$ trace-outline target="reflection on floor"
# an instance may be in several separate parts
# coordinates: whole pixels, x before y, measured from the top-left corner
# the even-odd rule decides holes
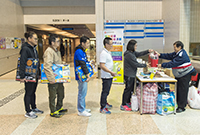
[[[128,112],[120,111],[119,108],[121,101],[122,93],[125,85],[119,85],[113,84],[111,90],[110,94],[108,98],[108,102],[114,106],[111,110],[112,114],[108,115],[100,114],[99,111],[99,103],[102,84],[101,79],[93,79],[89,82],[88,87],[88,91],[86,99],[86,106],[92,110],[92,116],[88,118],[89,117],[82,117],[77,115],[77,96],[78,92],[77,83],[74,79],[72,79],[71,83],[64,83],[65,91],[64,108],[68,108],[69,112],[61,118],[53,118],[49,116],[48,97],[48,92],[47,85],[39,83],[37,90],[37,107],[43,110],[45,114],[39,115],[37,119],[29,119],[24,117],[25,112],[24,109],[23,97],[24,95],[24,84],[14,81],[15,75],[15,71],[1,77],[0,78],[0,135],[10,135],[8,134],[16,135],[104,135],[147,134],[145,135],[152,134],[156,135],[159,134],[164,134],[168,135],[175,134],[192,134],[200,134],[200,111],[187,108],[187,110],[183,113],[175,115],[161,116],[156,114],[154,115],[145,114],[141,115],[137,112]],[[72,78],[74,78],[74,74],[73,67],[71,67],[71,72]]]

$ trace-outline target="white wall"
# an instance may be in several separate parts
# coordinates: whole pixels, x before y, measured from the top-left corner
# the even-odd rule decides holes
[[[179,40],[180,23],[180,0],[163,0],[162,5],[162,17],[165,21],[165,39],[164,52],[173,52],[173,43],[178,40]]]
[[[184,44],[184,48],[188,53],[189,54],[190,37],[190,4],[191,6],[190,2],[191,4],[190,0],[180,0],[180,31],[179,40],[183,42]]]
[[[34,15],[39,14],[37,15],[52,14],[95,14],[95,7],[93,6],[66,6],[62,5],[64,6],[48,7],[23,7],[23,11],[24,15]]]
[[[103,34],[104,24],[103,26],[104,20],[104,14],[103,16],[104,12],[104,0],[95,0],[95,4],[96,18],[96,50],[97,66],[99,63],[99,57],[101,52],[103,48]]]
[[[105,1],[105,19],[108,20],[146,20],[161,19],[162,17],[162,1],[154,1],[144,0],[140,1],[136,0],[129,1],[122,1],[115,0],[111,1]]]
[[[96,22],[96,16],[91,14],[79,14],[81,15],[76,14],[72,15],[73,14],[67,15],[56,15],[50,14],[52,15],[24,15],[24,24],[95,24]],[[58,22],[53,22],[53,19],[57,19],[62,20]],[[62,21],[64,18],[65,20],[69,19],[69,21]]]
[[[191,0],[191,15],[190,13],[191,17],[191,22],[190,25],[191,23],[190,31],[191,29],[190,34],[190,41],[191,43],[195,43],[200,42],[200,1],[195,0]]]
[[[183,42],[184,44],[184,49],[188,52],[189,52],[189,48],[190,30],[190,1],[188,0],[163,0],[162,5],[163,5],[162,12],[162,16],[165,21],[165,41],[164,52],[173,52],[173,44],[174,42],[179,40]]]
[[[147,0],[141,0],[143,1],[135,0],[128,0],[124,1],[118,0],[95,0],[96,21],[96,50],[97,64],[99,64],[99,57],[101,52],[103,48],[103,40],[104,20],[147,20],[162,19],[162,0],[153,0],[155,1]]]
[[[11,0],[14,2],[12,2],[8,0],[0,0],[0,6],[1,4],[0,13],[0,19],[1,17],[0,26],[0,36],[3,37],[20,37],[22,38],[24,34],[24,22],[22,9],[20,5],[19,4],[19,0]],[[11,70],[16,68],[17,66],[17,60],[19,52],[20,49],[7,49],[5,50],[0,50],[0,75]]]

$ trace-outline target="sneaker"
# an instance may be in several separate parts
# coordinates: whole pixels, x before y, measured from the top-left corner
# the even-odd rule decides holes
[[[69,110],[65,109],[61,108],[62,109],[57,110],[60,114],[64,114]]]
[[[86,111],[81,112],[83,113],[79,112],[78,113],[79,116],[83,116],[90,117],[91,115],[91,113],[90,113],[85,110]]]
[[[106,105],[107,110],[108,109],[112,108],[112,104],[111,106],[108,102]]]
[[[33,112],[37,114],[43,114],[43,111],[40,110],[36,108],[37,109],[32,109]]]
[[[180,113],[185,111],[185,108],[177,108],[176,111],[176,113]]]
[[[33,118],[32,119],[39,117],[32,111],[30,112],[25,114],[25,117],[29,118]]]
[[[91,111],[91,109],[85,109],[86,112],[90,113]]]
[[[100,107],[100,113],[107,114],[111,114],[111,113],[105,106],[102,110]]]
[[[120,110],[127,111],[133,111],[126,105],[121,105],[120,108]]]
[[[131,103],[126,103],[126,104],[130,109],[131,107]]]
[[[63,116],[62,114],[57,111],[53,112],[55,113],[50,113],[51,118],[52,117],[59,118]]]

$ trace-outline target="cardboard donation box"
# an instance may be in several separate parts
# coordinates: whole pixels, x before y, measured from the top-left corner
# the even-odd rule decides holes
[[[69,64],[63,65],[65,64],[53,64],[52,68],[55,78],[55,82],[58,83],[67,83],[71,81],[70,72],[70,66]],[[41,83],[49,83],[49,82],[44,71],[44,66],[45,65],[41,64]]]
[[[82,72],[81,66],[77,66],[76,68],[76,72],[78,75],[79,80],[83,82],[87,80],[87,78],[83,71]],[[88,68],[90,78],[91,77],[95,74],[94,73],[92,66],[88,63],[86,63],[87,68]]]
[[[172,69],[170,68],[166,68],[164,71],[165,74],[173,78],[175,78],[172,72]],[[174,90],[175,89],[175,85],[174,84],[170,84],[170,90]]]
[[[168,69],[168,68],[164,70],[164,73],[169,76],[173,78],[175,78],[172,72],[172,69]]]
[[[36,82],[38,69],[39,64],[39,60],[37,59],[32,58],[28,58],[25,69],[25,79],[29,82]],[[16,81],[20,81],[19,69],[20,67],[20,56],[18,59],[17,65],[16,80]]]

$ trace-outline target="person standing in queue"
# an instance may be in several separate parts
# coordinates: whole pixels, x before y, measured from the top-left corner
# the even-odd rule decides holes
[[[26,65],[28,58],[34,58],[39,60],[38,53],[36,49],[37,43],[38,43],[38,39],[36,33],[32,31],[28,31],[30,32],[26,32],[24,35],[27,41],[22,46],[20,52],[20,69],[19,67],[20,82],[24,82],[25,84],[25,91],[24,100],[25,108],[26,112],[25,117],[31,118],[35,118],[39,117],[35,114],[41,114],[44,112],[40,110],[36,107],[36,96],[35,94],[38,83],[38,80],[40,72],[40,64],[38,64],[38,66],[36,82],[28,82],[25,78],[25,71]],[[30,107],[31,105],[31,109]]]
[[[127,45],[127,49],[124,54],[124,72],[125,88],[122,97],[122,103],[120,107],[121,110],[126,111],[131,111],[131,103],[130,101],[131,95],[134,89],[135,79],[137,71],[137,68],[142,68],[148,66],[147,64],[142,64],[137,62],[137,57],[139,57],[147,54],[151,52],[153,52],[153,50],[151,49],[140,52],[138,52],[136,51],[137,47],[137,41],[135,40],[130,40]]]
[[[100,113],[108,114],[112,114],[111,113],[108,109],[112,108],[112,104],[111,106],[107,101],[107,97],[109,94],[112,83],[113,77],[117,75],[114,71],[113,73],[113,58],[112,58],[110,50],[113,48],[113,43],[112,38],[106,37],[103,42],[104,44],[104,48],[100,55],[100,64],[101,72],[102,86],[102,90],[101,94],[100,103],[101,108],[100,109]]]
[[[90,117],[91,115],[91,110],[86,108],[85,98],[87,94],[88,83],[90,80],[89,72],[87,66],[85,64],[90,62],[87,60],[86,50],[90,45],[90,41],[88,37],[84,36],[83,35],[80,39],[80,45],[78,45],[75,49],[74,59],[74,63],[75,79],[77,80],[78,84],[78,102],[77,100],[78,104],[77,103],[78,114],[79,116],[83,116]],[[78,73],[76,71],[76,67],[79,67],[77,66],[81,66],[81,68],[84,74],[86,75],[87,79],[86,81],[82,82],[78,77]]]
[[[43,57],[44,61],[44,71],[49,81],[48,87],[49,93],[49,107],[51,112],[49,116],[59,118],[68,111],[67,109],[63,109],[63,105],[64,93],[64,88],[63,83],[56,83],[55,80],[55,76],[52,69],[53,64],[62,64],[62,60],[61,55],[59,50],[58,52],[58,49],[60,45],[60,39],[58,35],[51,35],[49,38],[49,43],[50,45],[46,50]],[[55,100],[57,96],[57,104],[55,104]]]

